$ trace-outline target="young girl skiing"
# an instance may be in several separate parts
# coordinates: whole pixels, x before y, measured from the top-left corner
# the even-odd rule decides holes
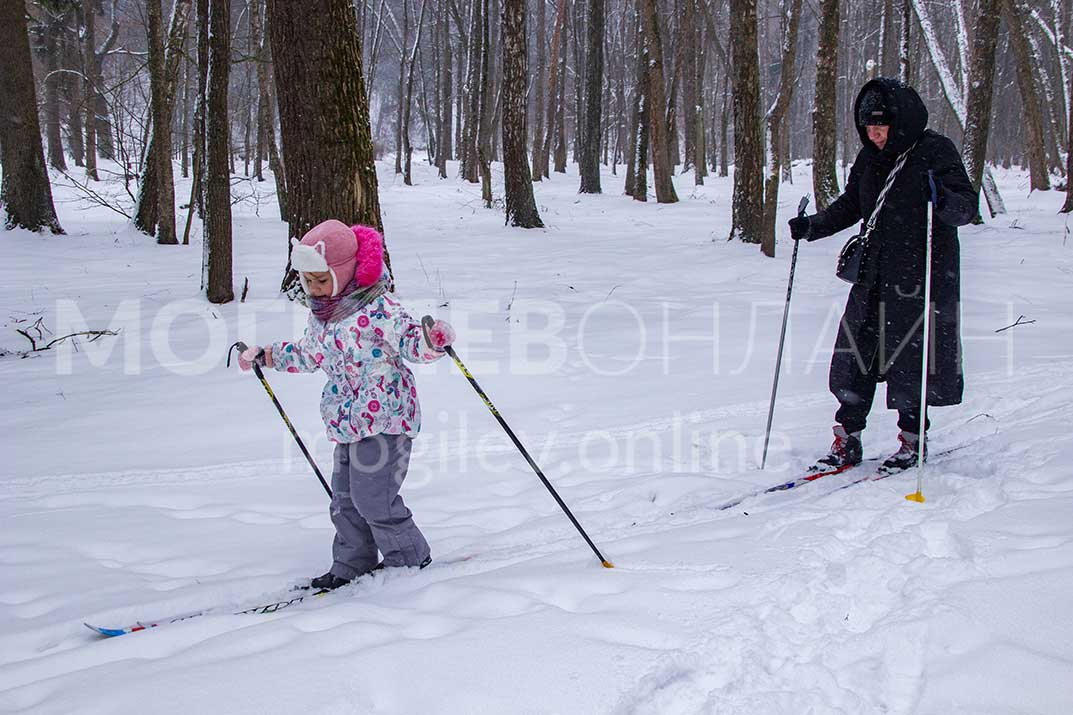
[[[453,329],[444,321],[436,321],[427,334],[387,290],[388,278],[381,235],[372,228],[329,220],[315,226],[300,240],[292,239],[292,263],[310,300],[311,313],[303,337],[297,342],[277,342],[265,347],[253,346],[240,355],[240,368],[248,371],[255,362],[282,372],[312,372],[320,368],[329,376],[321,399],[321,414],[335,447],[330,514],[336,529],[331,570],[311,581],[312,589],[335,589],[362,575],[384,567],[425,566],[431,562],[430,549],[398,492],[407,472],[412,440],[420,428],[420,413],[414,377],[404,362],[433,362],[454,339]]]

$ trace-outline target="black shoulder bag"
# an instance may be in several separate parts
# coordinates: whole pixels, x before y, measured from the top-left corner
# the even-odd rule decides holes
[[[888,176],[866,225],[864,232],[851,237],[841,250],[837,263],[836,274],[840,279],[853,284],[871,286],[874,281],[874,271],[864,271],[864,264],[869,239],[875,227],[886,196],[892,186],[897,175],[904,165],[916,145],[914,145],[901,154]]]

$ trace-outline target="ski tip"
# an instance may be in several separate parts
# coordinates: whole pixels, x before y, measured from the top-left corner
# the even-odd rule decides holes
[[[919,503],[924,503],[925,499],[921,492],[918,491],[911,494],[905,496],[906,500]]]
[[[614,564],[608,560],[604,559],[603,561],[602,559],[602,566],[605,568],[610,569],[614,568]]]
[[[84,624],[87,628],[101,636],[108,637],[114,637],[123,635],[127,632],[122,629],[114,629],[104,628],[85,623]]]

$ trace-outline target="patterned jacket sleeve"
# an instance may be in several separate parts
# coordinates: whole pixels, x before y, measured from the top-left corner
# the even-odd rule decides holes
[[[282,341],[271,344],[272,352],[273,366],[275,370],[285,372],[315,372],[320,366],[314,357],[315,349],[314,333],[311,319],[302,336],[297,342]]]
[[[836,199],[824,210],[810,217],[811,225],[811,232],[807,239],[811,241],[828,237],[845,229],[862,220],[860,208],[859,191],[859,183],[860,167],[863,160],[860,152],[853,163],[845,189],[841,195]]]
[[[977,193],[972,187],[961,157],[952,141],[945,137],[940,137],[937,149],[932,155],[931,167],[940,183],[938,203],[935,209],[936,218],[945,224],[952,226],[961,226],[970,223],[978,210],[979,200]]]

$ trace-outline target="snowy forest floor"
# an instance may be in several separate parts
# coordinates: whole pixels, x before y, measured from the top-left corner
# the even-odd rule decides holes
[[[906,502],[913,475],[838,490],[847,474],[717,511],[725,500],[788,478],[828,448],[834,401],[827,391],[827,365],[847,287],[832,274],[845,235],[801,248],[768,469],[758,469],[792,245],[783,237],[773,261],[748,244],[729,243],[730,179],[677,177],[678,205],[639,204],[621,195],[622,179],[605,173],[603,196],[579,196],[574,174],[535,185],[546,231],[504,228],[501,209],[483,209],[478,188],[415,163],[416,187],[404,187],[385,162],[379,166],[384,220],[399,295],[415,317],[429,311],[456,324],[457,350],[616,568],[602,569],[453,365],[448,360],[416,370],[425,418],[403,494],[432,545],[437,567],[418,574],[394,573],[267,617],[215,615],[110,640],[98,639],[81,624],[122,625],[220,604],[243,605],[329,567],[331,534],[326,498],[254,377],[224,368],[225,348],[236,339],[262,343],[298,336],[306,312],[277,295],[287,238],[268,183],[237,182],[234,229],[236,291],[250,278],[247,302],[212,307],[198,291],[202,248],[198,229],[189,247],[162,247],[64,185],[54,188],[65,236],[0,235],[0,385],[0,440],[0,712],[103,712],[1013,713],[1073,713],[1073,368],[1073,250],[1057,191],[1029,196],[1024,174],[999,173],[1010,213],[961,233],[966,402],[933,412],[932,448],[965,447],[929,464],[923,506]],[[325,471],[332,463],[317,411],[321,376],[269,374],[268,379]],[[38,320],[55,334],[112,327],[119,335],[21,357],[30,344],[18,333]],[[897,426],[880,389],[864,443],[867,457],[894,451]],[[811,178],[803,165],[780,193],[779,236]]]

